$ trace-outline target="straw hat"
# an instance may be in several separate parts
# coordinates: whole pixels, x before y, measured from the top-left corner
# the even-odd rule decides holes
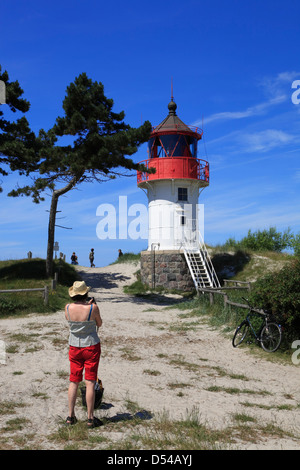
[[[69,288],[69,296],[72,297],[76,296],[77,295],[84,295],[88,292],[90,291],[91,287],[86,286],[85,282],[83,281],[75,281],[73,284],[73,286]]]

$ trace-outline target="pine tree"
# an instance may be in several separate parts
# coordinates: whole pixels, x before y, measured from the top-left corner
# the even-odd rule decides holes
[[[33,171],[37,169],[39,149],[43,146],[41,142],[30,129],[27,119],[23,116],[14,122],[7,118],[8,110],[14,113],[18,112],[25,113],[30,109],[30,103],[26,99],[22,98],[24,92],[20,86],[18,81],[11,82],[7,71],[3,71],[0,64],[0,80],[4,85],[5,99],[5,103],[0,105],[0,175],[7,176],[9,171],[17,171],[21,174],[28,175]],[[0,184],[0,192],[2,192],[2,188]]]
[[[33,185],[20,188],[11,192],[10,196],[17,196],[21,194],[33,196],[34,203],[43,199],[42,193],[46,188],[50,188],[52,192],[48,231],[48,241],[46,267],[48,277],[52,274],[54,234],[58,198],[84,181],[93,182],[102,182],[122,174],[126,171],[145,169],[128,157],[137,152],[139,146],[148,140],[151,132],[151,124],[147,121],[138,128],[132,128],[124,122],[125,112],[116,113],[112,111],[114,101],[104,96],[104,85],[100,82],[93,81],[83,72],[67,87],[66,94],[62,105],[65,115],[57,118],[54,127],[47,132],[41,130],[37,141],[41,147],[39,165],[39,176],[36,177]],[[63,136],[71,136],[74,142],[69,145],[59,145],[59,139]],[[65,185],[57,189],[57,185],[63,183]]]

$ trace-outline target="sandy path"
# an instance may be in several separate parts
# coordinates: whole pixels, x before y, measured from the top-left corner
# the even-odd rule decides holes
[[[216,331],[193,317],[183,319],[181,310],[163,308],[179,300],[174,296],[161,296],[160,300],[140,299],[123,294],[123,286],[132,282],[138,267],[131,264],[117,264],[103,268],[78,268],[82,277],[93,289],[93,293],[100,307],[103,320],[101,332],[102,353],[99,370],[105,389],[104,401],[106,409],[97,411],[98,416],[116,418],[126,411],[126,404],[129,400],[138,403],[140,409],[156,415],[166,412],[171,419],[184,419],[189,411],[198,410],[202,422],[214,428],[224,428],[233,423],[233,414],[242,413],[252,416],[261,424],[271,423],[293,433],[298,438],[263,438],[257,443],[238,443],[238,448],[251,449],[298,449],[300,441],[300,409],[299,370],[297,366],[276,364],[249,354],[244,350],[232,348],[231,341],[226,339]],[[28,423],[17,434],[24,437],[39,433],[39,439],[31,437],[43,449],[64,448],[46,439],[48,434],[57,430],[60,422],[67,416],[68,361],[67,350],[68,327],[62,312],[44,316],[33,314],[22,319],[1,320],[0,340],[4,341],[7,349],[5,365],[0,363],[0,402],[23,403],[25,408],[16,407],[14,415],[0,414],[0,432],[3,448],[19,448],[7,426],[7,421],[19,416],[28,419]],[[228,393],[224,389],[233,387],[249,393]],[[79,419],[85,420],[85,411],[78,405],[77,414]],[[184,330],[185,323],[195,322],[193,329]],[[12,344],[18,344],[18,352],[9,352]],[[275,406],[287,405],[290,409],[279,409]],[[221,387],[222,391],[214,391],[209,387]],[[257,405],[272,406],[271,411]],[[232,374],[243,374],[244,379],[238,378]],[[255,406],[245,408],[245,401]],[[21,333],[22,337],[12,337]],[[29,344],[23,341],[29,339]]]

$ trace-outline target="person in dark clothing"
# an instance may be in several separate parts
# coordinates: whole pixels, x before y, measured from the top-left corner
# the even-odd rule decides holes
[[[91,267],[95,267],[94,260],[94,249],[92,248],[89,255],[89,259],[90,261]]]
[[[78,263],[78,259],[75,253],[76,252],[73,252],[71,258],[71,264],[73,265],[77,265]]]

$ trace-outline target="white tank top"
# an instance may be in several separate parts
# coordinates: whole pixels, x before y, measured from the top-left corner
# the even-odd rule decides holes
[[[100,342],[97,332],[97,326],[95,321],[90,319],[92,311],[93,306],[92,304],[86,321],[71,321],[69,313],[69,305],[67,305],[67,314],[69,319],[68,321],[70,329],[69,344],[70,346],[81,347],[86,347],[94,345]]]

